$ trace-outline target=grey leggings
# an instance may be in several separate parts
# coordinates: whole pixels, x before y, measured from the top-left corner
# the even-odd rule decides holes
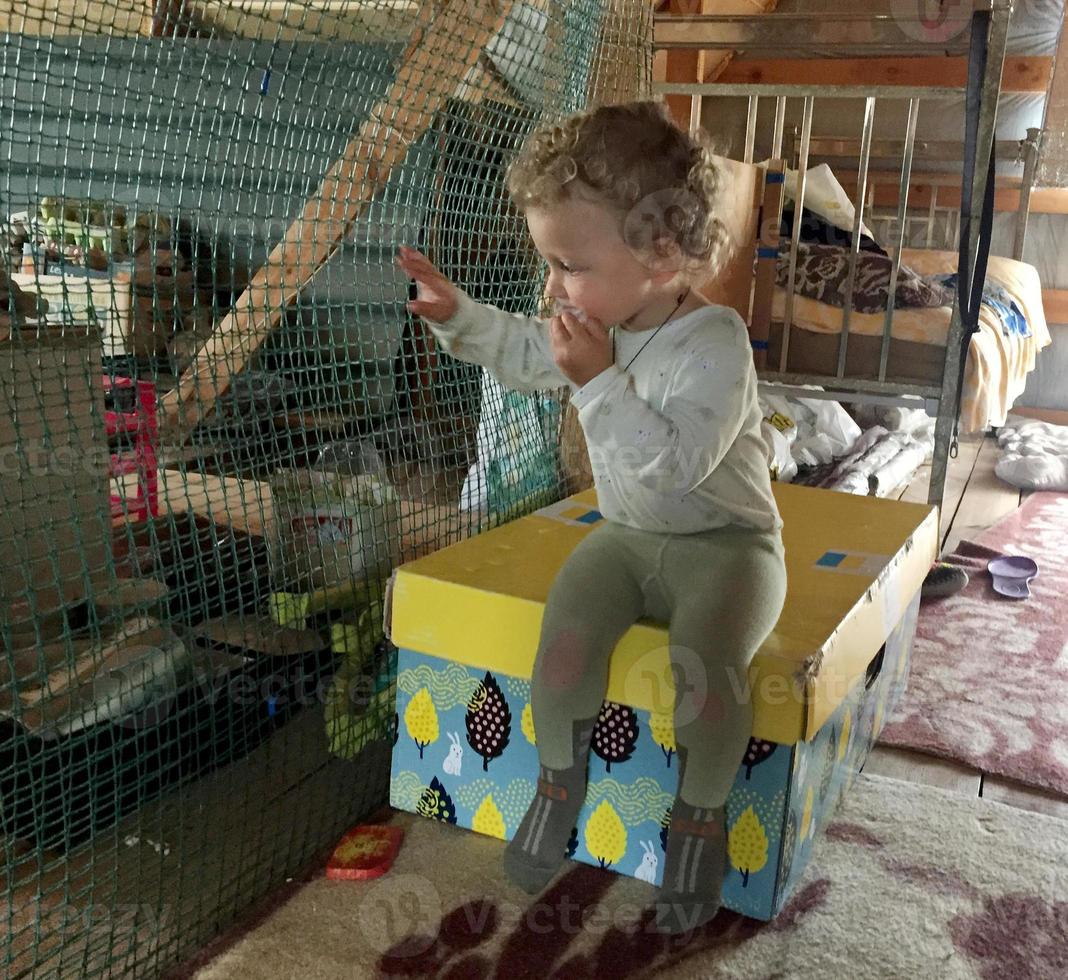
[[[786,577],[781,534],[732,526],[692,535],[667,535],[606,522],[588,535],[568,558],[553,584],[547,602],[532,680],[532,711],[540,762],[549,769],[566,769],[581,761],[573,758],[574,723],[596,718],[606,693],[609,659],[619,640],[635,621],[644,616],[669,624],[670,658],[676,685],[674,713],[676,741],[682,773],[679,796],[691,806],[718,807],[725,803],[751,734],[752,712],[746,675],[753,655],[777,622],[785,598]]]

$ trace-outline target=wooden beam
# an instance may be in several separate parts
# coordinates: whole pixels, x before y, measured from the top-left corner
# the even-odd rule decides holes
[[[504,0],[493,6],[470,4],[460,0],[423,5],[393,85],[378,102],[283,237],[178,382],[177,387],[159,399],[164,428],[192,427],[214,409],[215,403],[277,325],[304,286],[333,253],[353,222],[369,208],[371,200],[386,184],[393,169],[434,120],[437,112],[475,65],[486,43],[500,30],[513,2]]]
[[[656,50],[654,44],[653,81],[658,82],[692,83],[715,77],[733,59],[734,51]],[[697,14],[710,15],[744,14],[749,15],[763,13],[776,9],[778,0],[670,0],[658,6],[658,14],[682,16]],[[691,96],[667,95],[665,101],[673,118],[681,128],[689,129],[691,102]]]
[[[815,59],[774,59],[734,60],[715,76],[714,81],[726,84],[800,84],[887,86],[931,86],[964,87],[967,77],[967,58],[933,56],[929,57]],[[1001,92],[1046,92],[1053,64],[1052,57],[1034,56],[1018,56],[1005,58]],[[706,75],[704,81],[713,80]]]
[[[1057,48],[1052,75],[1045,104],[1043,126],[1045,131],[1036,178],[1036,186],[1049,187],[1068,187],[1068,42],[1065,38],[1062,18],[1062,28]],[[1032,202],[1031,211],[1036,210]]]
[[[1057,324],[1068,324],[1068,289],[1042,289],[1042,300],[1045,316],[1048,323]]]
[[[362,3],[351,0],[306,0],[300,3],[289,0],[241,0],[240,4],[232,0],[191,0],[197,17],[218,35],[280,41],[303,39],[338,42],[405,41],[421,4],[407,0],[378,0],[374,3]]]
[[[960,174],[926,173],[913,172],[908,198],[908,208],[924,209],[929,206],[932,194],[937,190],[937,202],[940,207],[960,208]],[[1032,190],[1029,206],[1029,214],[1068,214],[1068,187],[1040,187]],[[874,202],[877,207],[897,208],[899,172],[875,171],[868,175],[869,188],[874,185]],[[995,193],[995,210],[999,212],[1017,212],[1020,195],[1020,178],[998,176]],[[855,195],[856,173],[835,168],[835,175],[850,198]]]
[[[0,0],[0,33],[20,34],[49,37],[104,34],[122,36],[134,36],[150,33],[152,12],[145,0]]]

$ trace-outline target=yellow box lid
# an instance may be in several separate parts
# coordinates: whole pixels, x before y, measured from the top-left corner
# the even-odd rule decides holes
[[[813,737],[858,680],[902,617],[937,555],[937,511],[932,507],[776,483],[774,489],[783,519],[789,590],[779,623],[755,656],[749,675],[754,712],[754,736],[786,744]],[[556,573],[575,546],[597,523],[595,491],[590,490],[405,565],[398,570],[392,593],[391,636],[397,646],[470,667],[524,677],[531,675],[545,600]],[[662,711],[673,703],[666,626],[643,619],[628,631],[613,653],[606,698],[649,711]]]

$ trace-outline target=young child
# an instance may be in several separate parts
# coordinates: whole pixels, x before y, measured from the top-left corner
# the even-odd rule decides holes
[[[747,675],[750,659],[779,619],[786,583],[779,515],[771,490],[751,349],[744,323],[732,309],[710,304],[691,283],[712,278],[726,235],[714,212],[721,178],[708,150],[676,127],[659,104],[650,102],[598,108],[533,133],[508,172],[508,187],[548,268],[547,291],[559,310],[548,323],[475,303],[414,249],[402,248],[397,262],[418,285],[410,311],[428,320],[440,345],[453,356],[484,366],[506,386],[527,391],[570,386],[589,450],[600,511],[607,520],[585,538],[561,568],[547,600],[533,673],[531,701],[540,765],[536,796],[504,854],[507,875],[532,894],[545,886],[561,864],[586,791],[588,748],[606,690],[609,657],[623,634],[642,616],[668,623],[672,671],[676,681],[675,728],[680,777],[668,834],[662,887],[656,904],[657,927],[668,932],[689,931],[716,914],[727,859],[724,805],[752,731]]]

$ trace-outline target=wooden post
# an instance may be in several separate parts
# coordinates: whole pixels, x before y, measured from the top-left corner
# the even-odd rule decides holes
[[[180,378],[177,387],[161,398],[162,425],[168,429],[191,428],[208,414],[281,319],[285,311],[388,180],[392,170],[432,122],[438,110],[475,65],[484,45],[501,27],[513,0],[481,5],[455,0],[445,0],[421,7],[417,23],[393,85],[376,105],[308,202],[229,312]]]

